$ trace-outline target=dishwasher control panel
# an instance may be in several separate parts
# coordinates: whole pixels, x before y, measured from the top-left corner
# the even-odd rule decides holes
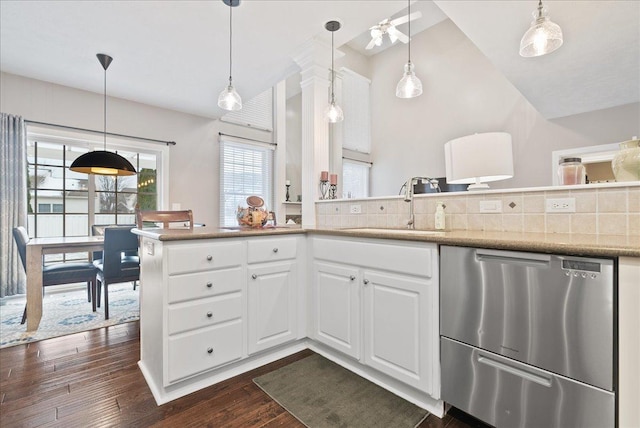
[[[601,264],[597,262],[586,261],[582,260],[563,259],[561,265],[566,277],[572,276],[578,278],[578,277],[585,278],[596,279],[601,271]]]

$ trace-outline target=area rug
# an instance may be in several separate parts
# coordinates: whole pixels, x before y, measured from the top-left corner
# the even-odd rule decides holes
[[[252,380],[260,388],[306,426],[312,428],[337,427],[375,427],[414,428],[428,416],[428,412],[317,354],[310,356]]]
[[[39,328],[36,332],[26,332],[26,324],[20,325],[25,303],[25,297],[19,298],[4,299],[0,308],[0,348],[61,336],[137,320],[139,319],[139,287],[134,291],[131,283],[109,285],[109,320],[104,320],[104,307],[98,308],[97,312],[93,312],[91,303],[87,302],[87,293],[84,287],[76,291],[53,292],[47,289],[43,300],[43,313]]]

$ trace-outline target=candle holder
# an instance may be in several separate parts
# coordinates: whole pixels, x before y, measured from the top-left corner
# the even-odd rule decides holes
[[[286,184],[286,202],[289,202],[290,200],[290,194],[289,192],[290,184]]]
[[[330,181],[321,179],[320,182],[319,188],[320,192],[320,199],[324,200],[327,199],[329,188],[329,182]]]
[[[329,194],[329,199],[337,199],[337,185],[333,184],[330,185]]]

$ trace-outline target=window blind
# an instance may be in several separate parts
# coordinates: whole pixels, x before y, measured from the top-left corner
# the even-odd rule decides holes
[[[275,146],[267,144],[251,143],[246,144],[221,138],[220,148],[220,226],[225,227],[237,226],[236,214],[238,206],[247,207],[246,197],[256,195],[264,199],[266,209],[273,209],[273,154]]]
[[[343,192],[343,196],[347,198],[364,198],[369,196],[369,183],[370,163],[345,159],[343,159],[343,182],[342,186]]]
[[[343,130],[342,139],[343,148],[365,153],[371,153],[370,118],[370,81],[364,77],[346,68],[341,68],[342,80],[342,101],[345,117],[342,129]]]
[[[244,103],[242,109],[237,111],[232,111],[220,117],[222,121],[228,122],[263,130],[273,131],[273,90],[271,88]]]

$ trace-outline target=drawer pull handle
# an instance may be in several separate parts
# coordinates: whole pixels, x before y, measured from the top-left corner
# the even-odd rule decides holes
[[[363,282],[366,286],[367,285],[369,284],[369,280],[368,279],[364,279]]]
[[[255,279],[253,280],[257,279],[258,275],[257,277],[257,274],[252,274],[252,279]]]
[[[492,367],[498,370],[504,371],[529,381],[534,382],[546,387],[551,387],[553,381],[543,373],[539,374],[531,369],[531,372],[522,369],[486,356],[478,354],[477,359],[478,362]]]
[[[213,314],[211,313],[213,312],[208,311],[210,312],[206,312],[208,313],[206,314],[208,318],[211,318]]]
[[[207,350],[208,355],[209,354],[212,354],[213,352],[213,348],[209,347]]]
[[[353,275],[351,275],[350,278],[351,281],[353,281],[357,278]]]
[[[210,255],[209,255],[206,257],[207,261],[212,261],[213,257]]]
[[[273,252],[276,253],[278,252],[278,248],[276,247],[277,248],[273,248]]]
[[[208,287],[206,288],[212,288],[213,285],[212,282],[207,282],[206,286]]]

